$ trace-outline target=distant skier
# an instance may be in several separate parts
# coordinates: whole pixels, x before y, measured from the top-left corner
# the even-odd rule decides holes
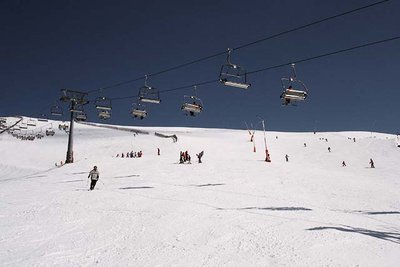
[[[331,148],[329,146],[328,148],[328,152],[331,152]]]
[[[345,162],[346,161],[342,161],[342,167],[346,167],[347,166]]]
[[[371,168],[375,168],[373,159],[371,158],[370,157],[370,162],[369,163]]]
[[[160,156],[160,148],[157,148],[157,155]]]
[[[201,158],[203,157],[204,151],[202,151],[198,154],[196,154],[196,155],[198,159],[198,163],[202,163]]]
[[[356,138],[353,138],[353,142],[356,142]]]
[[[304,147],[307,147],[307,145],[308,144],[304,143]]]
[[[287,163],[289,161],[289,157],[286,153],[285,158]]]
[[[91,179],[90,190],[93,190],[94,189],[97,182],[99,178],[99,173],[97,169],[97,166],[95,166],[94,165],[93,170],[92,169],[87,177]]]

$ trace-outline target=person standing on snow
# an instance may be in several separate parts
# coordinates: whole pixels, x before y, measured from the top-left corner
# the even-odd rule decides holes
[[[201,158],[203,157],[204,153],[204,151],[202,151],[198,154],[195,155],[198,157],[198,163],[202,163]]]
[[[289,157],[286,153],[285,158],[287,163],[289,159]]]
[[[346,167],[347,166],[344,160],[342,163],[342,167]]]
[[[371,168],[375,168],[374,164],[374,160],[373,162],[372,158],[370,158],[370,162],[369,163]]]
[[[97,166],[94,166],[93,171],[92,169],[87,177],[91,179],[90,190],[93,190],[94,189],[97,182],[99,178],[99,171],[97,170]]]

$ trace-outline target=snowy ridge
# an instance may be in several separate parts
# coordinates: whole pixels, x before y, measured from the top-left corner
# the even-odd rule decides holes
[[[110,266],[204,266],[228,265],[233,266],[397,266],[400,261],[400,152],[395,135],[366,132],[297,133],[267,132],[267,141],[272,163],[265,163],[263,132],[255,132],[255,154],[248,132],[243,130],[207,129],[191,128],[131,127],[146,132],[160,132],[170,135],[177,134],[178,143],[152,135],[138,135],[128,132],[79,124],[75,125],[74,162],[57,169],[54,164],[64,160],[68,135],[57,128],[59,121],[38,122],[36,128],[45,127],[52,123],[56,132],[54,136],[32,141],[22,141],[4,133],[0,137],[0,262],[6,266],[58,265],[65,266],[91,265]],[[88,192],[87,176],[94,164],[99,167],[100,179],[94,191]],[[143,151],[143,158],[115,158],[117,154],[132,151]],[[179,152],[188,150],[192,158],[192,164],[178,164]],[[197,164],[195,155],[204,149],[203,164]],[[368,168],[370,157],[375,161],[375,169]],[[161,155],[157,157],[157,148],[161,149]],[[287,153],[290,162],[284,161]],[[342,160],[348,165],[342,168]]]

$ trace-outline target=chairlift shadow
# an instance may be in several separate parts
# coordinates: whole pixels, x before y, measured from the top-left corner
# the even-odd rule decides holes
[[[137,187],[131,186],[133,187],[126,187],[118,188],[124,190],[139,189],[151,189],[155,187],[147,186],[143,186]]]
[[[279,211],[311,211],[313,210],[308,208],[302,207],[246,207],[244,208],[240,208],[237,210],[262,210]]]
[[[81,182],[85,180],[82,179],[79,179],[75,180],[71,180],[59,182],[62,183],[68,183]]]
[[[400,214],[400,212],[398,211],[383,211],[381,212],[364,212],[364,214],[371,215],[389,215],[396,214]]]
[[[346,226],[340,227],[317,227],[306,229],[308,231],[314,231],[331,230],[335,230],[343,232],[355,233],[372,237],[380,239],[398,244],[400,244],[400,232],[389,232],[377,231],[361,228],[357,228],[344,225]]]
[[[194,185],[192,186],[199,187],[206,187],[213,186],[217,186],[226,185],[223,183],[217,183],[213,184],[209,183],[210,184],[206,184]]]
[[[134,177],[138,177],[141,175],[134,174],[132,175],[119,176],[111,177],[106,177],[109,178],[127,178]]]

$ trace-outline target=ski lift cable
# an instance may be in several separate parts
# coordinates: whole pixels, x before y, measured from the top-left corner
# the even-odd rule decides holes
[[[301,59],[296,60],[281,64],[268,67],[248,72],[247,71],[247,75],[249,75],[273,69],[278,68],[292,64],[302,63],[305,62],[317,59],[334,55],[362,48],[379,44],[397,40],[400,39],[400,36],[390,38],[386,39],[372,42],[355,46],[323,54],[307,58]]]
[[[394,41],[400,39],[400,36],[390,38],[381,40],[363,44],[356,46],[327,53],[311,57],[296,60],[260,69],[248,72],[247,71],[247,75],[249,75],[274,69],[279,68],[295,63],[300,63],[309,61],[342,53],[363,48],[366,47],[384,43]],[[159,93],[165,93],[180,90],[191,88],[195,86],[205,85],[219,82],[219,79],[215,79],[213,80],[205,81],[192,84],[164,90],[159,91]],[[111,98],[111,100],[116,101],[126,99],[137,98],[137,94],[133,96],[130,96]]]
[[[370,8],[390,1],[391,0],[382,0],[377,2],[360,7],[344,12],[331,16],[303,25],[268,36],[233,48],[231,48],[231,51],[240,49],[260,43],[269,40],[303,29],[325,22],[331,20]],[[200,58],[184,63],[152,73],[147,75],[148,77],[155,76],[178,69],[194,64],[216,57],[223,55],[227,53],[226,49],[225,51],[217,52],[217,53]],[[141,80],[145,77],[141,76],[136,78],[107,86],[101,87],[101,88],[88,91],[86,93],[90,94],[91,93],[102,91],[120,86]]]
[[[391,0],[384,0],[382,1],[377,2],[364,6],[351,10],[335,15],[315,21],[307,24],[290,29],[270,36],[239,46],[235,48],[232,49],[234,50],[238,50],[252,45],[272,39],[286,34],[306,28],[314,25],[343,16],[363,10],[389,1]]]

